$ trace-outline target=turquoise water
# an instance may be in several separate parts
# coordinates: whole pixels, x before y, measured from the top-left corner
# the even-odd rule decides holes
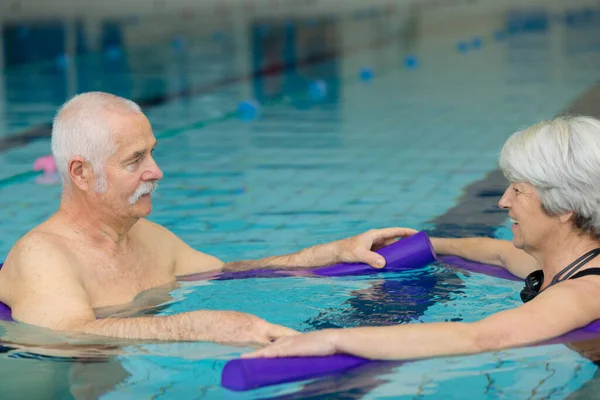
[[[549,28],[496,40],[493,32],[505,26],[509,13],[528,8],[524,2],[485,2],[420,8],[396,1],[396,13],[382,12],[369,18],[349,7],[312,22],[293,9],[277,18],[238,20],[242,27],[217,26],[229,40],[221,41],[208,34],[187,34],[183,51],[167,37],[150,45],[127,47],[116,61],[96,52],[77,56],[65,70],[56,67],[54,60],[5,67],[0,137],[8,137],[47,122],[68,93],[95,88],[135,98],[167,97],[144,108],[159,139],[155,157],[166,174],[154,199],[153,220],[166,226],[195,248],[229,261],[293,252],[304,247],[353,235],[372,228],[398,225],[433,230],[436,219],[464,200],[464,188],[497,168],[497,156],[504,141],[515,130],[558,113],[598,81],[600,61],[598,23],[573,26],[555,18],[567,12],[556,4],[540,9],[550,16]],[[374,369],[368,368],[341,375],[236,394],[220,387],[220,373],[225,362],[248,350],[205,343],[137,343],[61,335],[10,323],[0,323],[0,340],[7,350],[0,354],[1,398],[293,398],[430,398],[434,399],[559,398],[581,394],[597,375],[597,366],[564,345],[543,346],[465,357],[448,357]],[[432,266],[417,271],[330,279],[284,278],[186,282],[177,288],[151,291],[126,307],[102,311],[103,315],[169,314],[196,309],[233,309],[253,313],[271,321],[304,331],[329,327],[457,320],[471,321],[519,304],[519,283]],[[29,171],[35,157],[49,153],[49,140],[43,139],[0,152],[0,254],[6,254],[16,239],[56,210],[61,187],[36,184],[34,178],[14,180],[10,177]],[[259,120],[242,122],[232,114],[240,100],[252,97],[264,103]],[[324,79],[330,91],[325,99],[315,102],[307,96],[306,85],[313,79]],[[479,35],[483,40],[482,48],[458,53],[456,43]],[[509,239],[510,231],[503,223],[489,227],[490,234]],[[360,81],[357,71],[368,64],[376,75],[370,82]],[[403,58],[411,53],[420,59],[417,69],[406,68]],[[296,65],[277,70],[277,62],[296,59]],[[274,72],[248,77],[253,68],[267,68]],[[450,236],[465,233],[457,226],[444,228]],[[121,28],[132,37],[134,28],[126,24]]]

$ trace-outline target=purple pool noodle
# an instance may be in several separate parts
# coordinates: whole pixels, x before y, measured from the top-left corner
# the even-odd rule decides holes
[[[600,333],[600,320],[597,320],[589,324],[583,328],[582,329],[588,332],[591,332]]]
[[[11,310],[8,306],[3,303],[0,302],[0,321],[13,321]]]
[[[572,343],[576,342],[583,341],[600,338],[600,327],[596,325],[600,322],[600,320],[591,323],[584,327],[573,330],[557,337],[546,340],[536,344],[535,346],[554,344],[559,344]]]
[[[228,362],[223,369],[221,382],[222,386],[231,390],[240,391],[248,390],[265,386],[313,378],[322,375],[342,372],[374,361],[348,355],[333,355],[322,357],[299,357],[277,358],[236,359]]]
[[[225,388],[236,391],[244,391],[272,385],[294,382],[341,372],[369,363],[379,362],[349,355],[334,355],[321,357],[293,357],[271,358],[235,359],[228,362],[222,372],[221,384]],[[534,346],[568,343],[600,338],[600,319],[584,327],[536,344]]]
[[[8,306],[1,302],[0,303],[0,320],[3,321],[13,321],[12,317],[11,310]],[[2,268],[3,264],[4,263],[0,263],[0,269]]]
[[[383,270],[392,271],[397,271],[422,267],[436,260],[435,252],[427,234],[423,231],[416,234],[393,243],[376,251],[386,259],[386,265]],[[311,271],[315,274],[323,276],[338,276],[375,273],[382,271],[376,269],[365,263],[342,263],[334,265],[320,268]]]
[[[286,276],[285,272],[281,271],[273,270],[251,270],[249,271],[222,272],[219,276],[220,279],[239,279],[257,277],[268,277],[266,278],[275,277],[281,277]]]
[[[235,359],[228,362],[225,367],[222,374],[222,385],[231,390],[242,391],[272,385],[303,380],[329,374],[342,372],[374,361],[347,355],[336,355],[323,357],[295,357],[247,359]],[[441,263],[470,271],[509,280],[523,281],[500,267],[479,263],[453,256],[442,256],[437,260]],[[573,342],[592,339],[600,337],[600,319],[583,327],[554,338],[544,341],[535,345]],[[393,247],[389,254],[382,254],[393,268],[398,261],[395,257],[397,253],[401,255],[402,248],[398,246],[406,239],[385,248]],[[425,265],[432,260],[419,264],[415,262],[412,267],[403,267],[399,264],[399,269],[413,268]],[[406,253],[413,251],[415,247],[406,248]],[[358,264],[362,266],[356,271],[363,272],[364,265]],[[327,271],[325,273],[336,273],[336,269]],[[423,246],[420,251],[425,253]]]
[[[209,272],[178,277],[178,280],[189,281],[208,279],[217,279],[221,280],[253,278],[266,278],[292,276],[305,276],[309,272],[315,275],[324,276],[340,276],[349,275],[372,274],[384,271],[398,271],[423,267],[436,260],[435,252],[429,238],[425,232],[420,232],[416,234],[393,243],[376,251],[386,259],[386,266],[382,269],[376,269],[365,263],[341,263],[329,266],[310,269],[269,269],[242,271]]]
[[[454,256],[438,256],[438,262],[444,264],[452,265],[460,269],[505,279],[510,280],[522,281],[523,279],[516,277],[504,268],[497,266],[479,263]]]
[[[290,276],[291,275],[282,270],[248,270],[246,271],[238,271],[208,272],[189,275],[178,277],[178,280],[183,281],[193,281],[209,279],[227,280],[253,278],[269,278]]]

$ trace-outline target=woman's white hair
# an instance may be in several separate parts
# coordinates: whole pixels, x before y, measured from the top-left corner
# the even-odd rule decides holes
[[[500,167],[510,182],[527,182],[535,187],[545,212],[549,215],[557,215],[567,212],[574,212],[573,221],[576,227],[600,240],[600,120],[591,117],[579,116],[564,116],[547,121],[543,121],[522,131],[514,133],[503,146],[500,157]]]
[[[115,143],[111,133],[106,113],[109,108],[118,108],[137,113],[143,112],[135,102],[111,94],[100,92],[87,92],[73,97],[59,109],[53,122],[52,137],[52,152],[65,189],[69,191],[71,184],[68,167],[69,161],[75,156],[81,156],[92,164],[96,178],[95,191],[102,192],[106,190],[106,182],[104,170],[104,163],[116,150]]]

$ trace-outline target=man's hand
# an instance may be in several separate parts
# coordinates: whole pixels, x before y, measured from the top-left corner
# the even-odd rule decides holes
[[[373,229],[359,235],[331,243],[323,246],[333,246],[333,252],[336,258],[335,262],[351,262],[355,263],[362,262],[370,265],[375,268],[383,268],[386,262],[384,258],[375,251],[394,242],[399,238],[409,237],[419,232],[409,228],[386,228],[384,229]]]
[[[299,334],[299,332],[283,326],[273,324],[253,315],[233,311],[229,312],[221,312],[223,316],[219,323],[220,327],[214,330],[212,341],[230,345],[254,347],[269,344],[278,339],[285,337]],[[192,312],[192,318],[197,319],[196,321],[200,326],[197,332],[202,338],[206,323],[204,312]]]
[[[268,268],[272,269],[281,268],[311,268],[331,265],[342,262],[357,263],[365,263],[375,268],[383,268],[385,264],[385,259],[374,251],[394,242],[399,238],[409,237],[419,232],[409,228],[385,228],[383,229],[373,229],[366,232],[349,238],[310,247],[293,254],[270,257],[254,261],[245,261],[229,262],[222,267],[224,271],[241,271]]]

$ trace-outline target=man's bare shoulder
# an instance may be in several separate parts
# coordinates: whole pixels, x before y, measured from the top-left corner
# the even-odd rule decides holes
[[[21,322],[53,328],[59,327],[74,318],[89,320],[93,319],[93,312],[90,306],[87,294],[81,283],[80,276],[76,267],[76,260],[70,247],[70,239],[53,232],[36,228],[17,241],[9,253],[6,262],[6,269],[0,270],[0,299],[11,307],[13,318]]]
[[[0,300],[6,303],[13,308],[13,314],[19,310],[19,305],[30,304],[27,300],[35,293],[44,293],[48,287],[56,287],[56,282],[70,282],[77,281],[77,277],[72,266],[72,257],[66,239],[45,230],[36,228],[26,234],[16,242],[8,254],[4,265],[0,271]]]
[[[147,243],[153,243],[155,249],[161,249],[161,253],[173,260],[174,270],[174,274],[178,276],[204,272],[217,270],[223,267],[223,261],[211,255],[197,251],[168,229],[160,225],[145,219],[140,219],[135,227],[136,236],[140,237],[144,237]]]
[[[163,247],[166,246],[179,246],[183,241],[174,233],[165,227],[159,224],[144,218],[141,218],[134,226],[132,230],[137,237],[144,238],[144,241],[148,241],[159,244]]]
[[[139,219],[135,225],[134,224],[135,229],[142,229],[146,230],[149,229],[154,231],[166,233],[166,232],[171,233],[168,229],[161,225],[157,223],[153,222],[146,218],[142,218],[140,219]]]
[[[45,265],[56,262],[60,265],[65,265],[70,258],[70,252],[68,244],[68,239],[58,234],[39,228],[35,228],[19,239],[8,253],[3,270],[16,272],[27,266],[28,270],[38,265]]]

